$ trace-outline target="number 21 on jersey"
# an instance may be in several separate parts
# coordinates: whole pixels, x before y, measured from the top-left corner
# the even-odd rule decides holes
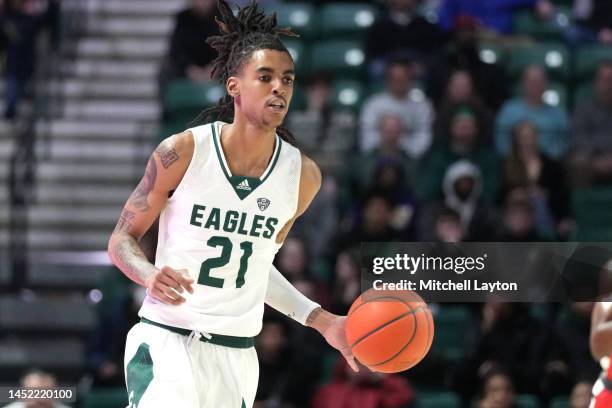
[[[225,266],[230,260],[233,248],[233,244],[229,238],[221,236],[213,236],[207,241],[207,245],[214,248],[221,247],[222,249],[220,256],[205,260],[201,265],[199,277],[197,283],[200,284],[218,288],[222,288],[224,284],[225,279],[211,276],[211,269],[218,268]],[[236,288],[241,288],[245,282],[245,276],[248,266],[248,260],[252,253],[252,247],[253,243],[249,241],[244,241],[239,244],[242,251],[240,260],[240,264],[235,283]]]

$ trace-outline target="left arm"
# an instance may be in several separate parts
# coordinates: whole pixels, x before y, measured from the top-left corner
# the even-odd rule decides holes
[[[287,315],[304,325],[315,328],[326,340],[331,346],[339,350],[353,369],[359,371],[345,337],[345,316],[338,316],[330,313],[321,308],[318,304],[310,300],[302,294],[286,280],[276,268],[272,265],[265,302],[270,306],[282,313]],[[277,237],[277,243],[282,243],[296,219],[304,213],[314,198],[321,185],[321,173],[316,163],[302,154],[302,164],[299,193],[298,206],[295,216],[282,228]]]

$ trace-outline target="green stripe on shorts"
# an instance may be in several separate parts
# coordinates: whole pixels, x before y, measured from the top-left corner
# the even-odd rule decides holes
[[[153,362],[150,353],[148,344],[142,343],[133,357],[127,365],[127,378],[126,378],[129,401],[129,406],[137,408],[140,400],[153,378]]]

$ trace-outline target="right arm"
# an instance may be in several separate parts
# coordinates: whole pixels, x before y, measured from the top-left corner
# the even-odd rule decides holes
[[[125,275],[138,284],[147,287],[150,294],[164,303],[179,304],[185,300],[175,292],[182,292],[183,287],[190,291],[192,280],[188,278],[180,271],[176,271],[169,267],[164,267],[160,270],[148,261],[139,244],[141,238],[160,214],[170,194],[179,184],[190,162],[194,147],[193,137],[189,131],[169,137],[162,141],[150,157],[143,177],[126,202],[116,226],[109,240],[108,253],[111,260]]]
[[[598,361],[604,357],[610,356],[612,353],[612,302],[596,302],[594,308],[592,315],[592,320],[590,338],[590,347],[592,356]]]

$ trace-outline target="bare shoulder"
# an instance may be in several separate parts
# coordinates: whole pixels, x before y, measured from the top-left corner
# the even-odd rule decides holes
[[[188,164],[194,151],[194,141],[192,133],[189,131],[184,131],[184,132],[173,135],[163,140],[157,147],[155,151],[163,167],[166,168],[178,161],[187,161]]]
[[[194,140],[191,131],[186,131],[171,136],[161,141],[155,150],[151,158],[156,162],[157,178],[160,183],[160,187],[166,190],[172,190],[179,184],[186,172],[191,160],[194,150]]]
[[[321,171],[317,164],[312,159],[305,155],[306,154],[301,153],[301,171],[300,188],[305,187],[309,189],[314,189],[316,193],[320,187],[322,179]]]

